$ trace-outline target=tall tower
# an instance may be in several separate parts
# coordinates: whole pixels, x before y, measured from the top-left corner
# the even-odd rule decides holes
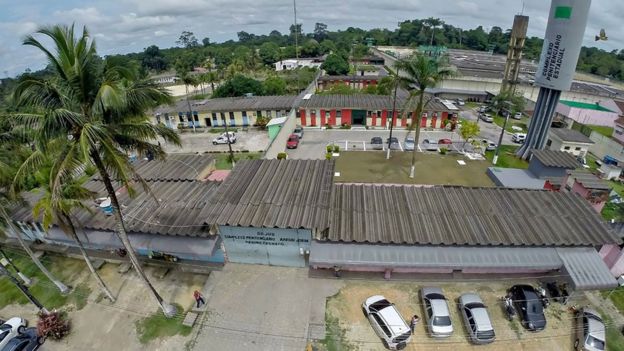
[[[501,92],[509,91],[514,92],[517,86],[523,49],[525,44],[529,20],[529,16],[515,15],[508,50],[503,80],[501,88]]]

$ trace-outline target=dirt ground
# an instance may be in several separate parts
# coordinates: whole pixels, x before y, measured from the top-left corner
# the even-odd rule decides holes
[[[118,300],[113,304],[101,296],[97,285],[85,268],[78,277],[67,283],[74,286],[84,281],[88,282],[92,292],[87,299],[88,303],[84,308],[77,310],[71,306],[64,308],[68,312],[72,329],[71,335],[60,341],[48,340],[41,349],[45,351],[66,350],[182,350],[193,334],[186,337],[178,336],[157,339],[145,345],[139,344],[135,323],[157,311],[157,306],[153,297],[147,293],[146,289],[134,271],[123,274],[117,273],[118,265],[107,263],[99,271],[103,279]],[[175,303],[189,310],[193,303],[193,290],[202,289],[208,276],[188,273],[170,272],[161,280],[154,277],[154,268],[146,267],[147,274],[156,289],[166,301]],[[28,319],[33,327],[37,319],[32,305],[10,305],[0,310],[0,315],[5,317],[18,315]],[[184,311],[178,311],[177,319],[184,320]]]
[[[551,304],[546,310],[547,326],[545,330],[537,333],[528,332],[522,328],[518,318],[511,322],[506,319],[500,300],[510,284],[490,283],[417,284],[408,282],[361,281],[363,282],[350,282],[336,295],[328,300],[326,315],[326,321],[338,321],[341,330],[331,330],[329,336],[344,340],[341,346],[344,349],[361,351],[386,350],[361,311],[361,303],[369,296],[381,294],[396,305],[404,319],[408,321],[412,315],[416,314],[423,318],[424,312],[420,304],[419,289],[425,285],[442,287],[449,302],[455,334],[445,339],[434,339],[426,335],[424,323],[419,323],[416,328],[415,335],[406,349],[411,350],[498,350],[547,350],[552,351],[563,350],[567,351],[573,349],[573,338],[571,334],[573,327],[572,313],[568,311],[568,307],[557,303]],[[488,307],[488,311],[495,329],[497,340],[489,345],[473,346],[468,341],[467,334],[457,307],[457,300],[461,294],[467,292],[477,292]],[[584,305],[586,301],[576,300],[573,304]],[[536,282],[525,282],[531,284]]]

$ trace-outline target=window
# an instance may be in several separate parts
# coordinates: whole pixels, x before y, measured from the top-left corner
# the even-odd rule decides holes
[[[226,117],[224,112],[222,112],[220,113],[222,124],[222,126],[225,126],[226,124]]]
[[[330,117],[330,111],[325,111],[325,116],[328,120]]]
[[[160,124],[161,122],[161,115],[159,114],[156,115],[156,120],[157,124]]]
[[[219,125],[217,115],[217,113],[212,113],[212,124],[213,126],[217,126]]]
[[[316,111],[317,110],[314,109],[310,110],[311,115],[314,115],[315,117],[316,113]]]
[[[300,118],[301,117],[301,113],[300,110],[296,110],[296,118]]]
[[[564,149],[564,150],[568,151],[566,150],[570,150],[570,147],[569,146],[565,146]]]
[[[372,114],[372,111],[368,110],[367,113],[367,117],[370,118],[371,118]]]
[[[546,142],[546,146],[550,147],[552,144],[552,140],[548,139],[547,144]]]
[[[262,117],[263,115],[262,116],[262,111],[256,111],[257,118],[258,117]]]
[[[185,122],[183,113],[179,112],[178,114],[179,120],[180,123],[184,123]]]
[[[391,335],[390,331],[388,327],[384,322],[378,315],[377,313],[372,313],[373,318],[375,319],[377,323],[380,327],[386,336],[390,337]]]
[[[272,116],[272,111],[268,110],[266,112],[266,116],[269,118],[273,117]]]
[[[236,124],[234,112],[229,112],[230,126],[235,126]]]
[[[581,147],[575,147],[575,151],[580,151],[581,149]]]
[[[247,115],[247,111],[242,111],[243,126],[248,126],[249,124],[248,116]]]
[[[342,110],[336,110],[336,116],[337,118],[341,118],[342,114]]]
[[[197,111],[193,111],[193,117],[194,125],[195,127],[199,127],[200,126],[199,122],[199,118],[198,113]]]

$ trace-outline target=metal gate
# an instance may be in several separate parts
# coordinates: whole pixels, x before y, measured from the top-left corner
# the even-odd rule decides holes
[[[227,258],[229,262],[240,263],[274,265],[279,266],[302,267],[306,266],[306,258],[309,254],[311,238],[311,231],[304,229],[255,228],[223,226],[220,226],[219,229],[225,248]]]

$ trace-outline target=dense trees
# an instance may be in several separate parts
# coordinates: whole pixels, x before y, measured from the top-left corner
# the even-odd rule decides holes
[[[237,74],[217,88],[213,94],[213,97],[231,97],[242,96],[246,94],[263,95],[263,87],[261,82],[251,78],[244,76],[240,74]]]
[[[330,75],[346,75],[349,71],[349,64],[344,58],[337,54],[331,54],[327,56],[327,57],[321,67],[324,70]]]

